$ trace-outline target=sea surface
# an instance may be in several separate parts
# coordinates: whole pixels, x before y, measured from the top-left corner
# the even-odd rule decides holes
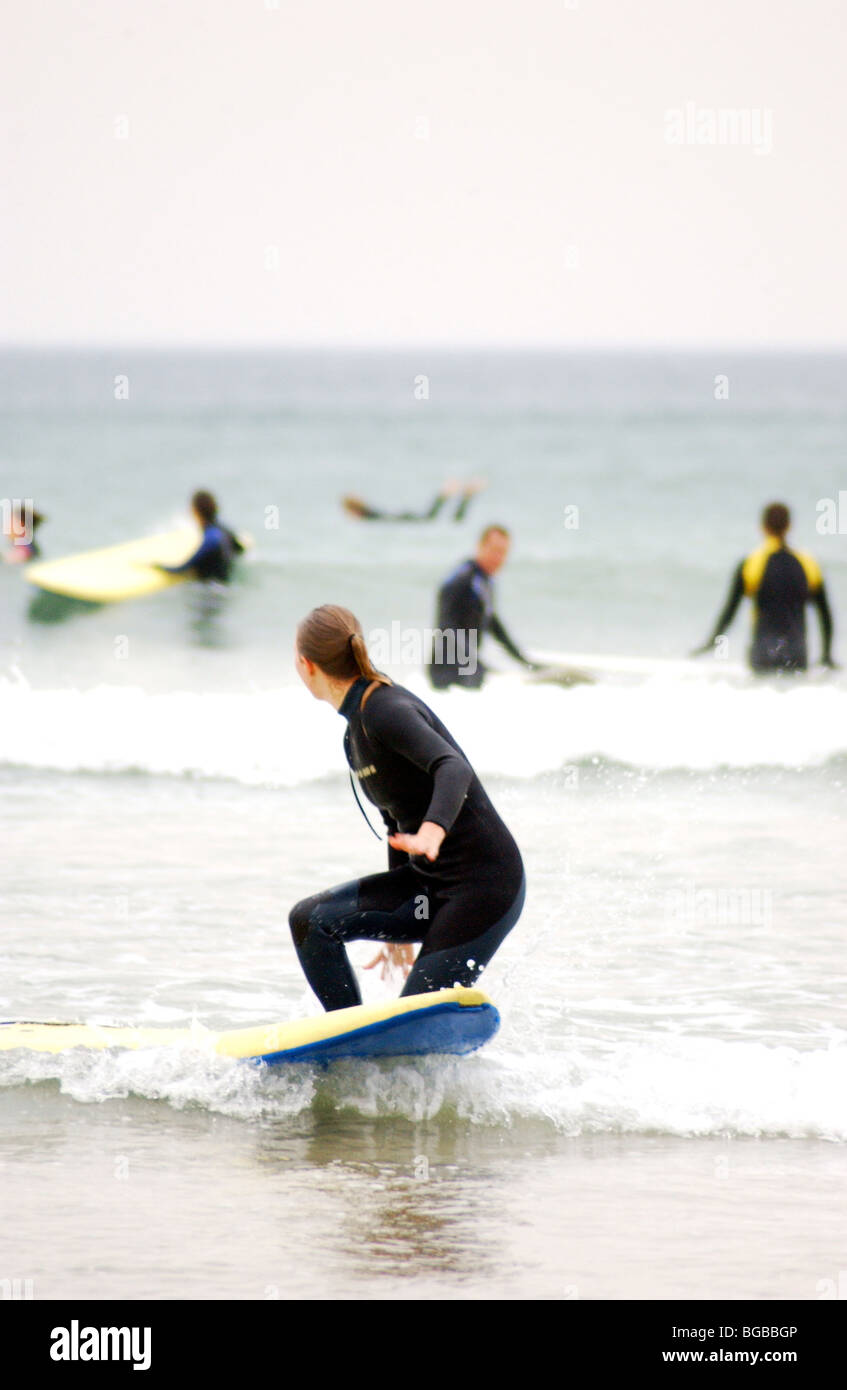
[[[233,1027],[316,1013],[289,939],[287,911],[300,896],[382,867],[385,854],[353,805],[341,745],[342,721],[300,686],[291,661],[297,620],[322,601],[351,606],[373,642],[389,642],[389,673],[425,697],[459,739],[522,848],[529,880],[525,913],[480,982],[502,1013],[501,1033],[475,1057],[262,1070],[187,1053],[0,1055],[0,1276],[39,1298],[416,1299],[827,1298],[847,1289],[847,1019],[845,1015],[847,675],[823,671],[772,683],[745,674],[750,613],[738,614],[724,658],[684,659],[709,633],[739,560],[758,543],[758,513],[773,499],[792,507],[792,542],[820,559],[836,622],[835,655],[847,661],[847,356],[803,354],[658,354],[37,351],[0,353],[0,504],[30,498],[47,519],[38,533],[45,560],[183,525],[194,489],[215,491],[225,519],[254,543],[228,591],[187,584],[132,602],[91,608],[49,600],[23,581],[23,566],[0,564],[0,829],[4,893],[0,1017]],[[596,680],[570,688],[527,681],[505,655],[483,691],[430,692],[418,661],[438,584],[492,520],[510,528],[513,552],[496,580],[500,618],[527,651],[606,656]],[[446,479],[486,479],[463,522],[362,523],[343,514],[338,498],[351,493],[390,510],[424,509]],[[366,999],[396,994],[400,983],[361,969]]]

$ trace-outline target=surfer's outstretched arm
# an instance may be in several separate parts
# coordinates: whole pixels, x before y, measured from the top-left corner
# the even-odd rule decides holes
[[[189,559],[179,566],[169,566],[157,564],[152,567],[163,572],[175,575],[185,573],[195,568],[214,552],[217,547],[213,540],[204,538],[197,550]]]
[[[488,622],[487,629],[490,634],[515,660],[528,667],[534,667],[534,663],[523,654],[511,637],[496,614],[492,614]]]
[[[461,490],[458,503],[453,518],[456,523],[463,520],[473,497],[486,486],[485,480],[475,479],[464,484]]]
[[[832,668],[838,669],[831,655],[831,648],[833,633],[833,621],[825,586],[822,582],[819,587],[812,595],[811,600],[817,609],[820,624],[822,648],[821,663]]]
[[[734,618],[744,596],[743,561],[738,566],[733,576],[725,604],[716,622],[711,635],[705,643],[694,651],[691,655],[700,655],[712,650],[718,637],[726,633]]]

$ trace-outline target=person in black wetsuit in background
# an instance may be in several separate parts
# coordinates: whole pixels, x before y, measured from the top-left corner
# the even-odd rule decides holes
[[[437,495],[428,510],[420,513],[410,512],[391,513],[374,508],[357,496],[346,496],[341,499],[342,508],[352,517],[358,520],[400,522],[424,522],[434,520],[440,513],[445,503],[450,497],[459,495],[459,500],[452,519],[456,522],[463,520],[472,497],[486,485],[483,480],[472,480],[463,485],[457,482],[446,483]]]
[[[225,584],[230,577],[233,556],[243,553],[244,548],[234,533],[217,520],[217,500],[207,491],[197,491],[191,499],[192,512],[203,531],[201,544],[192,556],[179,566],[157,565],[153,567],[169,574],[180,574],[192,571],[196,578],[205,581],[212,579]]]
[[[392,683],[371,666],[358,620],[345,608],[327,604],[311,612],[298,627],[296,651],[297,672],[315,698],[329,702],[348,722],[343,746],[352,773],[368,800],[378,808],[388,832],[388,870],[321,892],[296,904],[289,917],[295,947],[308,982],[326,1011],[360,1004],[360,992],[345,949],[346,942],[364,939],[390,943],[383,956],[392,963],[409,964],[410,943],[423,943],[401,994],[414,995],[459,985],[471,986],[520,916],[526,891],[521,853],[457,743],[431,710],[411,692]]]
[[[488,632],[517,661],[530,669],[537,669],[535,664],[522,653],[509,635],[494,611],[493,577],[506,560],[510,546],[509,531],[498,525],[490,525],[482,532],[474,558],[466,560],[449,575],[438,593],[436,629],[426,671],[434,688],[443,689],[454,683],[470,689],[480,689],[487,670],[477,656],[483,633]]]
[[[753,640],[749,655],[752,670],[760,674],[806,670],[808,663],[805,616],[805,604],[810,601],[817,607],[822,637],[822,665],[835,668],[831,653],[833,624],[822,574],[817,562],[809,554],[789,549],[785,539],[790,523],[790,512],[783,503],[771,503],[763,512],[762,523],[765,539],[764,544],[741,562],[734,573],[728,597],[709,640],[691,654],[696,656],[712,650],[718,637],[727,631],[744,596],[752,598],[755,606]]]

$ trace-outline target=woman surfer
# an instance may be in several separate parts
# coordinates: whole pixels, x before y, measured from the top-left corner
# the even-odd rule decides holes
[[[379,809],[388,831],[389,869],[319,893],[298,903],[289,914],[294,943],[308,983],[327,1011],[360,1004],[362,1000],[344,945],[361,938],[391,943],[385,957],[395,963],[407,961],[409,943],[423,943],[401,994],[410,995],[473,983],[519,918],[526,893],[521,853],[464,755],[442,722],[417,696],[376,671],[370,662],[359,621],[345,608],[326,605],[312,611],[298,627],[296,647],[297,672],[314,697],[332,705],[348,722],[343,744],[351,772],[368,799]]]

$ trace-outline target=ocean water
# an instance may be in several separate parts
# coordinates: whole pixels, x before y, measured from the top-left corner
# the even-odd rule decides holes
[[[290,659],[297,620],[317,602],[345,602],[374,637],[395,633],[390,673],[427,698],[463,745],[522,847],[530,886],[524,916],[481,980],[503,1014],[501,1033],[476,1057],[270,1071],[168,1053],[0,1057],[5,1278],[31,1279],[35,1297],[650,1298],[827,1298],[846,1265],[847,1039],[844,948],[847,679],[841,671],[771,684],[744,674],[749,615],[737,617],[726,663],[678,661],[707,636],[738,560],[756,544],[760,508],[778,498],[793,507],[793,540],[823,564],[839,637],[847,608],[847,516],[832,535],[820,523],[847,489],[847,361],[840,356],[370,353],[5,353],[0,360],[4,496],[31,499],[47,518],[40,537],[46,559],[176,525],[195,487],[216,491],[226,518],[255,541],[236,582],[221,596],[188,584],[141,601],[90,609],[43,602],[14,566],[0,566],[0,824],[5,884],[0,1017],[233,1026],[315,1012],[288,939],[287,910],[306,893],[381,867],[385,850],[368,832],[349,794],[338,717],[299,686]],[[638,658],[573,689],[527,683],[507,662],[482,692],[430,693],[414,655],[440,580],[492,519],[513,530],[513,552],[497,580],[500,615],[526,649]],[[354,523],[337,504],[348,491],[389,508],[425,507],[445,478],[486,478],[463,523]],[[366,998],[384,997],[400,985],[361,971]],[[115,399],[115,378],[128,378],[129,399]]]

